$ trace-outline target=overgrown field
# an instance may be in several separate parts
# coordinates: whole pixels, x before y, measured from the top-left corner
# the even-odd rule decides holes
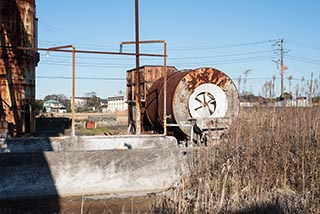
[[[191,175],[184,177],[179,185],[173,189],[171,194],[156,201],[153,209],[155,213],[228,213],[236,214],[259,213],[320,213],[320,108],[253,108],[251,109],[241,109],[240,116],[222,142],[218,144],[211,143],[209,147],[199,149],[191,164],[192,171]]]

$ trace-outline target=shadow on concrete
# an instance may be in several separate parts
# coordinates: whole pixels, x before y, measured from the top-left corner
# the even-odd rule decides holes
[[[37,154],[12,154],[8,153],[0,155],[0,168],[1,172],[0,181],[3,188],[0,191],[1,196],[0,205],[0,213],[59,213],[60,208],[58,195],[56,191],[54,182],[51,177],[50,169],[46,164],[45,158],[41,153]],[[40,195],[49,191],[52,196],[44,198]],[[34,196],[30,196],[33,192]]]
[[[63,134],[65,134],[66,129],[69,129],[71,126],[71,120],[70,118],[62,117],[39,117],[37,118],[36,119],[36,135],[39,136],[43,136],[54,137],[59,136]]]
[[[34,69],[39,58],[37,53],[20,50],[16,47],[35,47],[35,38],[28,34],[28,30],[32,30],[31,26],[35,26],[35,18],[32,13],[34,1],[4,0],[0,0],[0,64],[2,68],[0,70],[0,99],[1,121],[5,121],[9,125],[1,130],[12,136],[18,136],[24,133],[31,132],[31,127],[33,115],[35,90],[34,83]],[[7,143],[1,138],[0,147],[0,213],[58,213],[60,208],[58,194],[46,158],[45,152],[29,153],[22,152],[16,153],[12,153],[6,148]],[[47,199],[40,199],[41,192],[47,193],[50,192],[50,210],[40,204],[47,202]],[[28,195],[34,195],[35,197],[31,199]]]
[[[54,180],[52,178],[51,171],[46,159],[46,152],[41,152],[25,153],[0,153],[0,172],[1,170],[0,179],[0,213],[59,213],[60,208],[59,199]],[[42,196],[50,196],[45,198]]]

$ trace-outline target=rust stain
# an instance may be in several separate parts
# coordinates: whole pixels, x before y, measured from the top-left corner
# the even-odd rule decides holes
[[[35,47],[35,0],[5,0],[0,5],[0,47],[1,45],[0,53],[0,108],[2,111],[0,118],[1,122],[0,127],[0,132],[5,133],[10,132],[10,135],[16,136],[26,133],[32,133],[34,125],[32,119],[33,115],[32,111],[27,113],[26,109],[30,109],[34,110],[35,104],[35,68],[37,61],[37,54],[33,51],[27,51],[17,50],[16,47]],[[8,126],[13,127],[12,130],[7,130]]]
[[[226,89],[226,87],[230,82],[231,84],[231,79],[222,72],[216,69],[210,68],[200,68],[191,71],[185,77],[182,81],[186,84],[188,91],[192,91],[196,88],[202,84],[207,83],[212,83],[216,85],[217,85],[223,89]]]

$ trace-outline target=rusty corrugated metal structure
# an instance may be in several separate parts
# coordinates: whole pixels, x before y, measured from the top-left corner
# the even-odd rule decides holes
[[[221,71],[213,68],[202,68],[179,71],[174,67],[168,67],[167,72],[167,99],[166,106],[168,126],[168,134],[175,136],[178,140],[193,140],[204,134],[212,139],[218,139],[224,131],[228,129],[238,115],[239,109],[239,96],[235,85],[231,78]],[[142,126],[144,132],[163,133],[164,129],[164,97],[165,93],[164,88],[163,66],[144,66],[140,68],[141,81],[140,86],[140,95],[142,102],[142,113],[143,122]],[[129,121],[134,122],[134,105],[133,94],[135,85],[133,81],[135,73],[134,69],[127,71],[127,95],[129,103]]]
[[[34,121],[35,93],[35,69],[39,56],[35,51],[27,50],[18,50],[18,47],[23,47],[36,48],[36,27],[35,0],[1,0],[0,4],[0,52],[0,130],[1,134],[9,134],[12,136],[18,136],[27,133],[33,133],[35,125]]]
[[[163,66],[158,66],[147,65],[139,67],[140,79],[140,91],[141,107],[140,105],[142,118],[141,125],[144,132],[148,128],[144,126],[145,120],[143,116],[145,113],[145,103],[148,92],[153,83],[154,83],[161,78],[163,78],[164,73],[163,72]],[[135,103],[136,103],[135,89],[136,86],[135,81],[136,69],[132,69],[127,71],[126,78],[126,93],[128,104],[128,120],[131,133],[134,132],[134,127],[136,119],[135,108],[136,108]],[[179,71],[173,66],[167,66],[167,74],[170,75]]]
[[[173,135],[179,139],[187,137],[193,138],[192,133],[200,135],[205,132],[211,132],[212,137],[218,137],[222,132],[228,128],[237,116],[239,111],[239,98],[237,89],[231,78],[221,71],[213,68],[199,68],[197,69],[174,73],[168,76],[167,83],[167,100],[168,130]],[[149,90],[146,99],[146,116],[153,129],[163,131],[163,101],[164,91],[163,87],[164,81],[160,78]],[[191,132],[191,126],[194,130]]]

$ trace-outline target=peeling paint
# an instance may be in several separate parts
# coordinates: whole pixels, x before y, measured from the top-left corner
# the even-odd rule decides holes
[[[229,119],[218,121],[223,121],[221,127],[223,127],[227,120],[229,125],[238,114],[239,108],[239,99],[236,87],[232,80],[225,73],[213,68],[197,68],[199,69],[190,70],[183,72],[178,72],[168,77],[167,84],[167,114],[169,117],[167,120],[169,124],[183,124],[179,127],[168,127],[168,132],[174,133],[174,136],[180,139],[191,135],[190,128],[190,119],[192,118],[197,120],[197,126],[203,129],[207,129],[210,122],[210,120],[222,117],[225,117]],[[163,128],[163,79],[159,79],[151,88],[146,100],[146,114],[149,121],[152,126],[156,131],[161,132]],[[207,113],[197,114],[201,118],[193,118],[191,111],[195,110],[190,108],[190,98],[197,88],[203,88],[205,91],[192,97],[197,99],[191,101],[195,105],[200,105],[195,108],[198,109],[206,109]],[[209,105],[214,105],[207,102],[206,99],[210,99],[214,100],[216,97],[218,105],[209,110]],[[205,96],[204,100],[198,99],[199,95],[201,98]],[[214,90],[209,93],[206,89]],[[204,85],[210,85],[207,87],[199,87]],[[213,112],[217,109],[217,112]],[[215,85],[215,87],[210,86]]]
[[[35,47],[35,0],[7,0],[0,2],[0,25],[1,27],[0,38],[0,108],[3,112],[0,116],[0,134],[9,134],[12,136],[18,136],[27,133],[33,133],[34,129],[33,111],[35,104],[35,68],[37,61],[37,56],[34,51],[26,50],[18,50],[17,47]],[[26,110],[31,106],[31,112]]]

